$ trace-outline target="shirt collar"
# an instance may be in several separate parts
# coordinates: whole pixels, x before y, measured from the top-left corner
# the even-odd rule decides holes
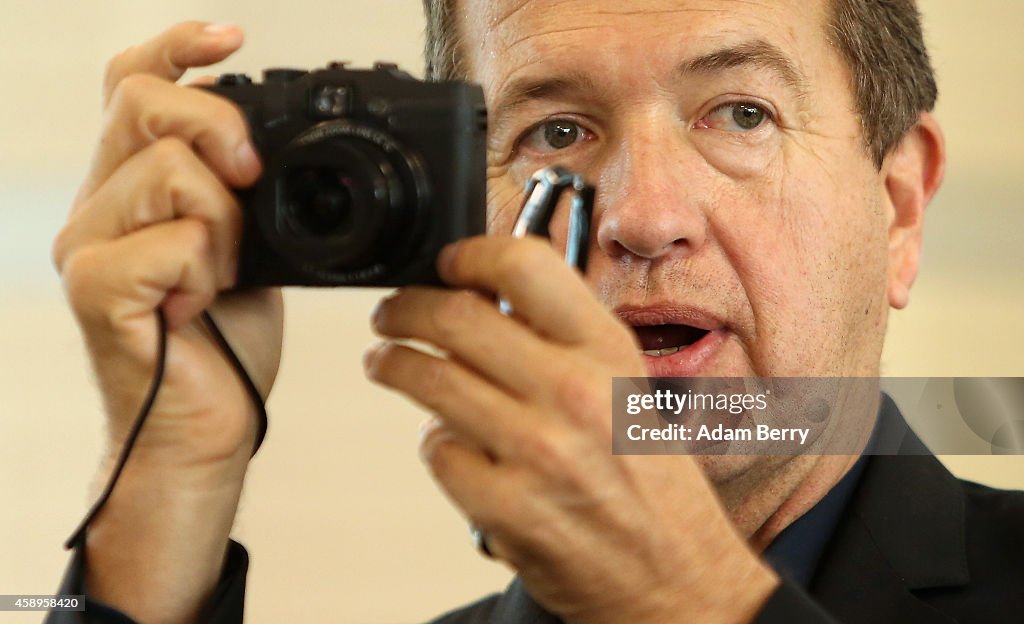
[[[868,456],[863,454],[841,480],[816,504],[806,513],[788,526],[777,536],[763,553],[763,557],[779,574],[784,575],[805,588],[809,586],[827,544],[834,533],[860,479]]]

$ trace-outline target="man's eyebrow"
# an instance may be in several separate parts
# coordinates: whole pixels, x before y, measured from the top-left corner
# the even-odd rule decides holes
[[[715,73],[727,69],[745,66],[758,66],[776,72],[801,100],[807,93],[806,78],[780,48],[764,40],[753,40],[740,44],[721,48],[682,62],[677,68],[677,74],[684,75]],[[516,109],[533,100],[574,99],[586,94],[593,94],[598,88],[594,79],[586,72],[570,71],[559,75],[528,76],[516,79],[498,93],[496,102],[492,109],[492,120],[498,124]]]
[[[807,93],[807,82],[804,75],[781,49],[766,41],[758,39],[735,45],[718,49],[683,62],[678,66],[677,71],[680,75],[695,74],[709,74],[732,68],[746,66],[758,66],[773,71],[779,75],[787,85],[802,99]]]
[[[597,85],[587,73],[571,71],[557,76],[528,76],[514,80],[499,93],[492,115],[494,121],[500,121],[513,111],[530,101],[539,100],[568,99],[596,91]]]

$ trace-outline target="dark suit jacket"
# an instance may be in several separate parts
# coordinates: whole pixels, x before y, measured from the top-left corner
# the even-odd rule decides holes
[[[871,456],[855,492],[823,556],[810,588],[804,589],[786,578],[755,621],[759,624],[911,623],[1024,623],[1024,492],[997,490],[954,478],[909,429],[891,399],[883,396],[876,452],[901,452],[905,455]],[[517,578],[503,594],[491,596],[434,620],[432,624],[555,624],[562,622],[535,603]]]
[[[805,589],[786,579],[756,620],[757,624],[894,623],[1024,623],[1024,493],[997,490],[954,478],[932,455],[910,456],[878,456],[870,458],[859,483],[822,558],[810,587]],[[494,595],[434,620],[434,624],[554,624],[560,621],[540,608],[517,579],[503,594]],[[247,557],[244,548],[232,542],[222,581],[206,610],[205,622],[241,622]],[[896,439],[904,453],[927,453],[916,436],[909,432],[895,407],[886,397],[880,414],[879,437],[885,445]],[[89,601],[87,613],[52,613],[47,621],[53,624],[106,624],[130,622],[126,617]],[[80,553],[74,559],[59,593],[81,594],[82,567]]]

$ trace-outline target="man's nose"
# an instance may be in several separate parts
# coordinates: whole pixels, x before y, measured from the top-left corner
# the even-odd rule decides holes
[[[701,206],[701,186],[691,173],[699,167],[697,153],[679,136],[653,136],[649,133],[640,133],[621,143],[604,164],[598,183],[599,192],[597,222],[598,245],[603,252],[614,258],[630,255],[651,260],[670,257],[680,259],[696,253],[707,240],[707,216]]]

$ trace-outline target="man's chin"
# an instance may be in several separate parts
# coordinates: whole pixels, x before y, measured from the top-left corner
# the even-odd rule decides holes
[[[731,487],[750,480],[758,482],[764,479],[767,474],[775,472],[780,464],[790,461],[791,457],[786,457],[762,455],[693,455],[694,459],[710,482],[721,492],[722,488],[735,489]]]
[[[752,455],[693,455],[694,459],[701,468],[708,480],[716,486],[725,484],[738,479],[755,467],[754,466],[765,458]]]

